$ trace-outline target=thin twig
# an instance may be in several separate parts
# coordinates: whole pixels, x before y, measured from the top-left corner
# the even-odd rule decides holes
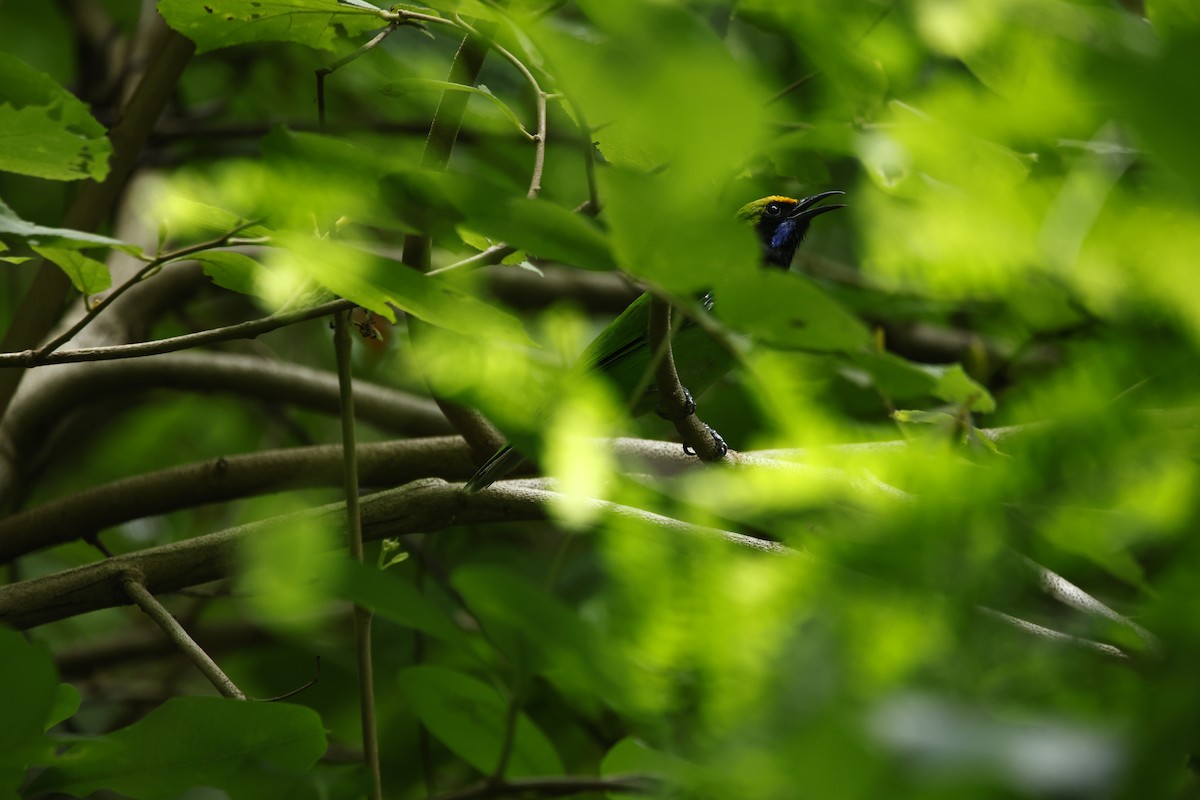
[[[244,701],[246,697],[169,612],[150,592],[143,583],[144,577],[136,570],[129,570],[122,575],[122,585],[125,592],[164,632],[171,641],[188,657],[223,696]]]
[[[349,63],[355,60],[374,48],[398,28],[402,23],[394,19],[377,35],[354,51],[328,65],[315,70],[319,125],[322,132],[325,132],[326,118],[325,93],[325,77]],[[410,23],[419,27],[418,23]]]
[[[130,289],[171,261],[179,260],[198,253],[228,245],[237,234],[257,224],[257,221],[246,221],[213,240],[185,247],[150,260],[130,278],[110,293],[101,301],[93,306],[66,331],[34,352],[35,363],[45,363],[45,358],[71,339],[100,314]]]
[[[363,563],[362,518],[360,509],[351,359],[352,355],[349,310],[336,313],[334,339],[341,403],[341,420],[347,539],[351,558],[359,563]],[[383,799],[375,706],[371,641],[372,614],[369,609],[354,605],[354,627],[362,729],[365,761],[372,783],[372,799],[379,800]]]
[[[316,306],[273,314],[259,319],[159,340],[101,347],[75,349],[40,355],[40,351],[32,350],[0,354],[0,368],[31,367],[41,365],[101,361],[139,357],[174,352],[237,339],[249,339],[277,329],[354,307],[353,301],[339,299]]]

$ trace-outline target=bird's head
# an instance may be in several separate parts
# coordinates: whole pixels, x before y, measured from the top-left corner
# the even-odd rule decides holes
[[[763,247],[764,261],[768,264],[785,270],[789,268],[794,255],[807,232],[812,219],[824,213],[845,207],[841,204],[818,206],[820,202],[829,197],[845,193],[836,189],[798,200],[782,196],[770,196],[748,203],[737,212],[737,217],[753,226]]]

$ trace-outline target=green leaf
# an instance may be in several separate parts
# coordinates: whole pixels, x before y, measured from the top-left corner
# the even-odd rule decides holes
[[[592,698],[602,698],[610,702],[616,699],[617,683],[609,677],[606,666],[615,663],[612,652],[603,652],[598,635],[579,616],[542,589],[529,584],[509,570],[494,566],[470,565],[458,569],[453,575],[453,583],[475,613],[492,627],[498,624],[515,630],[529,649],[537,655],[536,668],[558,686]]]
[[[554,260],[573,266],[587,269],[608,270],[614,269],[616,264],[604,233],[592,220],[548,201],[537,199],[514,199],[503,204],[472,208],[469,213],[469,226],[493,238],[520,248],[538,257]]]
[[[198,54],[244,43],[275,41],[292,42],[323,50],[332,49],[334,39],[342,35],[355,36],[386,25],[375,11],[341,4],[334,0],[179,0],[159,0],[158,9],[169,25],[195,42]]]
[[[988,390],[969,376],[959,363],[945,366],[923,365],[924,369],[936,378],[934,393],[937,397],[976,412],[991,413],[996,410],[996,402]]]
[[[46,74],[34,69],[12,55],[0,51],[0,169],[52,180],[77,180],[89,178],[102,182],[107,176],[112,148],[103,126],[91,116],[88,107]]]
[[[60,683],[57,687],[54,698],[53,704],[45,725],[47,730],[73,716],[78,710],[81,704],[81,693],[70,683]]]
[[[626,737],[613,745],[605,755],[600,766],[600,774],[605,777],[612,777],[620,775],[649,775],[666,778],[680,778],[690,771],[696,771],[696,767],[677,757],[651,748],[643,742],[632,737]]]
[[[34,246],[32,249],[44,258],[58,266],[69,278],[76,289],[87,295],[93,295],[111,288],[112,280],[108,267],[101,262],[86,256],[77,250],[59,248]]]
[[[107,246],[117,248],[129,253],[140,253],[140,248],[111,238],[72,229],[46,227],[22,219],[6,204],[0,199],[0,235],[7,234],[29,240],[33,244],[52,244],[59,247],[75,245],[83,247],[96,246]]]
[[[915,363],[890,353],[852,353],[848,358],[853,367],[867,373],[875,385],[893,400],[910,400],[931,396],[954,404],[967,406],[973,411],[988,413],[995,412],[995,400],[985,387],[966,374],[961,365],[932,365]],[[852,373],[849,378],[854,381]]]
[[[510,107],[483,85],[477,87],[441,80],[412,78],[396,81],[386,84],[380,89],[380,93],[386,96],[398,96],[417,90],[458,91],[484,97],[492,101],[496,106],[513,124],[525,137],[533,139],[533,135],[526,129],[516,114]]]
[[[259,262],[241,253],[229,251],[207,251],[188,257],[200,263],[205,274],[211,278],[218,286],[243,294],[254,296],[258,295],[259,278],[265,268]]]
[[[342,564],[335,592],[338,596],[377,613],[403,626],[420,631],[450,644],[461,644],[465,635],[437,605],[416,589],[410,581],[396,575],[346,558]]]
[[[390,261],[334,241],[282,233],[278,238],[281,244],[290,245],[287,252],[278,252],[269,264],[298,269],[333,292],[394,321],[395,315],[389,303],[427,322],[461,334],[490,336],[528,346],[533,343],[518,319],[450,285],[446,280],[427,276],[396,261]]]
[[[796,274],[757,268],[730,276],[714,292],[714,313],[732,326],[780,347],[790,347],[827,352],[852,352],[870,343],[870,333],[865,325],[807,278]]]
[[[0,706],[3,710],[4,723],[0,727],[0,791],[16,777],[17,784],[26,766],[35,759],[35,754],[44,744],[43,731],[61,707],[59,684],[53,659],[45,649],[28,641],[20,634],[7,628],[0,627]]]
[[[309,770],[326,749],[326,737],[320,715],[306,707],[284,703],[259,703],[208,697],[179,697],[170,699],[132,725],[109,734],[73,744],[29,788],[35,792],[57,791],[80,795],[105,789],[147,800],[170,800],[191,789],[204,786],[224,789],[235,800],[282,796],[286,779]]]
[[[433,666],[418,666],[402,670],[398,679],[408,701],[422,722],[443,744],[482,773],[489,774],[497,767],[502,750],[508,704],[495,689],[472,677],[449,669]],[[519,712],[506,775],[515,777],[562,774],[563,765],[551,741],[523,712]]]

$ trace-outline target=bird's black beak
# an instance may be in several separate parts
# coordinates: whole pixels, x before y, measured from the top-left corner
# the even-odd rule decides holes
[[[787,219],[808,221],[824,213],[845,207],[845,204],[835,204],[824,206],[817,206],[822,200],[833,196],[844,195],[844,191],[832,190],[805,198],[799,202]]]

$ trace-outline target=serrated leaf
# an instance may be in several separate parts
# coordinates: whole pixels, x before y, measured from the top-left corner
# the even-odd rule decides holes
[[[342,35],[356,36],[386,25],[375,10],[344,5],[334,0],[159,0],[157,8],[169,25],[195,42],[198,54],[238,44],[272,41],[291,42],[322,50],[331,50],[334,39]]]
[[[112,149],[104,127],[92,117],[86,105],[46,74],[34,69],[10,54],[0,52],[0,169],[52,180],[78,180],[88,178],[101,181],[107,177]]]
[[[173,697],[130,726],[99,737],[74,743],[29,787],[32,792],[54,791],[80,795],[104,789],[146,800],[172,800],[192,788],[209,786],[224,789],[236,800],[281,796],[270,788],[309,769],[326,750],[325,728],[318,714],[309,708],[285,703],[258,703],[211,697]]]
[[[482,773],[490,774],[498,764],[505,734],[508,703],[494,688],[463,673],[435,666],[418,666],[403,670],[398,679],[408,702],[422,722],[443,744]],[[506,774],[515,777],[562,774],[563,765],[552,743],[527,715],[519,712]]]
[[[34,246],[32,249],[44,258],[62,269],[77,290],[87,295],[93,295],[111,288],[112,280],[108,267],[103,263],[84,255],[79,250]]]

